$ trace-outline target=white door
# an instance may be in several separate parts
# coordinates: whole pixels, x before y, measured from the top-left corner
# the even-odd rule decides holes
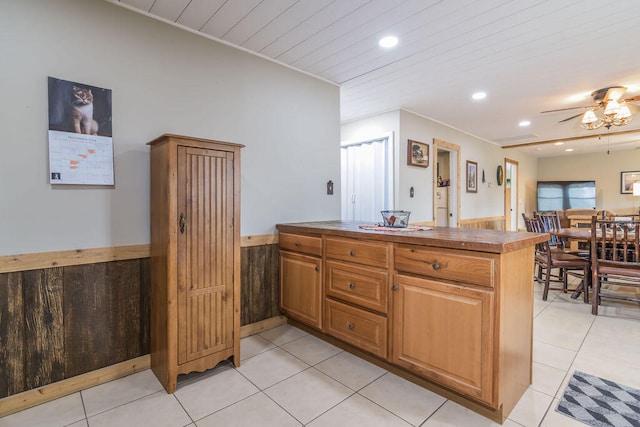
[[[380,211],[393,208],[393,193],[392,144],[389,136],[380,138],[356,143],[343,144],[341,148],[341,192],[342,196],[341,207],[341,215],[343,220],[370,222],[382,222]]]

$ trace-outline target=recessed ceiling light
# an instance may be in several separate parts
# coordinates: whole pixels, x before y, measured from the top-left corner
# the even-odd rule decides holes
[[[522,120],[524,121],[520,121],[519,124],[520,127],[525,127],[530,126],[531,122],[528,120]]]
[[[477,92],[473,94],[472,97],[475,100],[480,100],[486,98],[487,95],[486,92]]]
[[[379,40],[379,45],[384,48],[389,48],[393,47],[397,45],[399,40],[396,36],[385,36]]]
[[[571,148],[567,148],[566,150],[565,148],[565,152],[571,152],[575,150]]]
[[[564,144],[564,142],[558,142],[554,143],[554,145],[559,146]]]

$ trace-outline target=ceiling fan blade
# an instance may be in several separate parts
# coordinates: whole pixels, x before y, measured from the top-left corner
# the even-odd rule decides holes
[[[578,107],[569,107],[565,108],[557,109],[543,111],[540,113],[545,113],[556,112],[565,111],[582,108],[582,109],[587,108],[597,108],[593,106],[580,106]]]
[[[622,101],[625,102],[635,102],[640,101],[640,95],[637,95],[635,96],[623,99]]]
[[[559,121],[558,123],[562,123],[573,119],[583,115],[583,113],[579,113],[579,114],[574,115],[565,119]]]

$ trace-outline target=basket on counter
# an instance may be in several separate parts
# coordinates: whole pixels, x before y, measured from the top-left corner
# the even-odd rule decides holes
[[[385,227],[406,228],[409,222],[410,211],[398,210],[385,210],[381,212],[383,219],[383,224]]]

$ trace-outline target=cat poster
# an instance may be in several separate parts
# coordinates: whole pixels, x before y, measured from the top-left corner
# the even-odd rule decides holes
[[[112,131],[112,90],[86,84],[48,77],[49,126],[49,156],[50,170],[49,179],[52,184],[114,185]]]

